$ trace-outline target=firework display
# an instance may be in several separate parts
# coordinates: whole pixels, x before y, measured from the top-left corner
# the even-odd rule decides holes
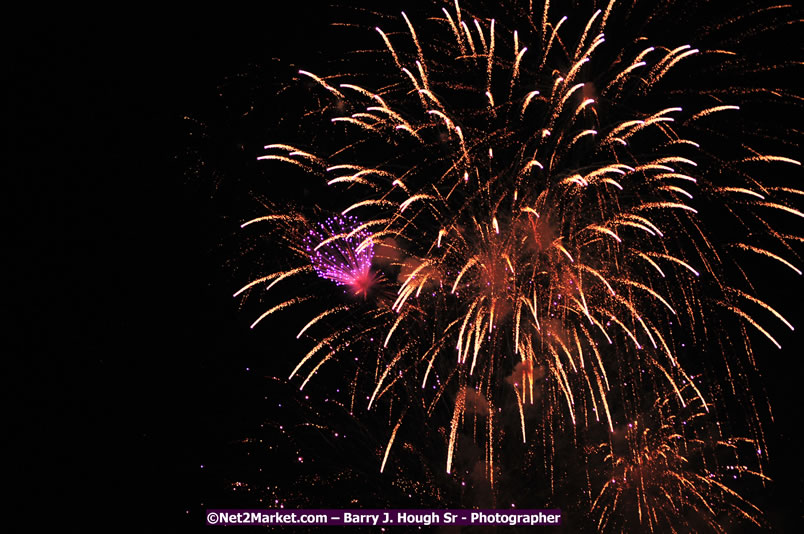
[[[666,27],[666,8],[612,0],[597,7],[573,7],[567,15],[551,2],[525,2],[501,8],[503,19],[459,0],[434,4],[427,16],[399,15],[372,29],[356,66],[321,74],[299,69],[294,84],[310,93],[305,119],[325,133],[304,144],[272,139],[259,159],[277,169],[290,169],[327,186],[327,198],[315,206],[286,206],[243,223],[244,230],[279,235],[281,269],[257,276],[235,294],[263,304],[253,328],[286,309],[306,317],[297,330],[299,353],[287,378],[298,387],[344,392],[340,403],[356,418],[378,412],[388,425],[376,455],[376,470],[384,472],[408,441],[399,438],[407,426],[433,428],[425,434],[442,453],[439,468],[447,480],[484,479],[494,495],[507,469],[532,469],[554,489],[566,476],[554,466],[568,461],[562,450],[594,451],[582,467],[588,512],[596,528],[609,531],[722,530],[723,514],[737,515],[752,524],[762,525],[762,512],[727,485],[733,470],[764,483],[767,455],[762,423],[765,403],[751,385],[759,366],[752,343],[781,348],[776,331],[794,327],[758,290],[746,258],[759,259],[772,276],[800,275],[796,229],[804,215],[794,204],[803,191],[790,187],[786,177],[799,172],[796,138],[751,127],[744,116],[762,108],[781,109],[795,98],[785,91],[734,85],[760,69],[721,43],[751,15],[702,27],[699,44],[680,42]],[[502,453],[511,440],[523,445],[528,462]],[[725,406],[736,406],[742,415],[729,436]],[[314,381],[325,365],[338,386]],[[481,466],[479,474],[466,475],[465,463]],[[786,12],[781,5],[757,11]],[[722,462],[721,448],[735,457]]]

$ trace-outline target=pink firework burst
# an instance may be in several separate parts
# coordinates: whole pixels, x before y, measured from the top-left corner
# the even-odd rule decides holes
[[[374,254],[371,232],[361,228],[360,220],[350,216],[334,216],[321,223],[317,223],[315,228],[310,231],[304,240],[305,247],[316,273],[322,278],[332,281],[339,285],[348,286],[354,295],[366,297],[369,290],[375,281],[375,277],[371,270],[371,264]]]

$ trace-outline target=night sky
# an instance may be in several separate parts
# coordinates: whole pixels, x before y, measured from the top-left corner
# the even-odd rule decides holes
[[[258,332],[247,328],[253,320],[230,295],[245,282],[239,263],[238,225],[259,211],[259,195],[289,196],[298,203],[310,200],[299,188],[260,190],[265,171],[254,159],[264,143],[281,140],[270,128],[289,128],[271,95],[298,65],[321,71],[330,48],[351,44],[321,42],[335,11],[292,2],[258,13],[243,8],[170,14],[154,9],[18,13],[4,21],[6,159],[3,244],[7,294],[3,308],[6,371],[3,375],[5,407],[11,417],[2,438],[15,451],[6,458],[12,475],[3,477],[20,502],[6,509],[25,513],[27,523],[37,520],[92,530],[174,532],[201,530],[206,507],[261,507],[257,501],[232,489],[233,482],[260,464],[237,442],[262,436],[261,423],[308,416],[296,392],[265,377],[286,375],[299,356],[290,334],[274,338],[279,322]],[[766,424],[771,455],[769,491],[755,500],[778,532],[796,532],[801,526],[802,494],[800,360],[804,341],[799,331],[779,335],[783,352],[755,343],[776,422]],[[328,471],[373,451],[387,438],[369,435],[372,427],[335,422],[365,439],[351,450],[313,435],[303,449],[323,456],[298,467],[294,448],[266,453],[271,480],[291,486],[298,476]],[[795,326],[804,326],[804,316],[799,305],[803,285],[791,275],[770,281],[761,290]],[[311,503],[326,507],[350,491],[362,495],[365,507],[383,507],[396,497],[386,493],[382,502],[369,503],[372,493],[392,486],[366,471],[361,488],[311,489]],[[289,412],[269,412],[286,398]],[[360,469],[375,465],[363,458]]]

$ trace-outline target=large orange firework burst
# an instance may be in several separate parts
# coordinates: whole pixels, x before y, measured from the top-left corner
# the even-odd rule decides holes
[[[405,14],[372,31],[377,48],[365,51],[348,74],[297,71],[316,105],[304,118],[317,123],[325,140],[308,144],[269,143],[260,159],[278,167],[291,166],[328,185],[334,213],[285,206],[242,225],[281,234],[291,266],[252,281],[235,294],[271,294],[279,283],[293,288],[291,298],[271,302],[251,327],[283,309],[297,307],[310,315],[296,336],[310,341],[289,376],[304,389],[324,365],[358,366],[344,375],[351,385],[350,411],[382,410],[388,417],[388,440],[378,455],[378,469],[384,471],[412,406],[429,416],[443,415],[444,470],[453,474],[460,434],[469,434],[482,451],[485,476],[494,487],[503,438],[545,444],[545,454],[555,456],[554,440],[564,432],[578,443],[606,431],[612,448],[618,426],[644,417],[645,392],[659,392],[667,406],[695,405],[704,413],[727,396],[744,408],[759,460],[764,460],[760,415],[747,378],[756,365],[749,340],[756,335],[778,346],[773,329],[793,326],[757,294],[743,260],[757,255],[768,267],[800,274],[794,244],[802,239],[774,228],[795,225],[803,215],[792,202],[802,191],[785,186],[783,176],[798,167],[795,139],[775,145],[765,132],[747,130],[743,107],[778,109],[794,97],[782,89],[722,86],[719,79],[743,80],[751,62],[727,47],[705,46],[751,21],[751,14],[704,27],[698,44],[682,42],[661,26],[668,16],[638,3],[611,1],[590,10],[575,8],[568,18],[548,2],[509,7],[516,29],[451,1],[422,19]],[[699,500],[681,486],[684,457],[673,449],[674,434],[662,434],[679,414],[670,413],[660,422],[658,444],[646,443],[643,431],[626,432],[625,442],[660,462],[663,472],[639,483],[663,485],[666,476],[680,480],[665,511],[677,509],[675,498],[703,508],[727,493],[710,484]],[[337,250],[337,257],[368,258],[372,267],[360,262],[360,297],[337,297],[323,288],[333,276],[314,282],[317,264],[310,251]],[[351,221],[324,235],[311,230],[331,215]],[[761,9],[769,28],[783,23],[785,7]],[[611,460],[613,469],[631,481],[633,465]],[[597,510],[616,486],[608,485],[595,502]],[[349,263],[331,268],[352,281]],[[620,491],[608,506],[626,499]]]

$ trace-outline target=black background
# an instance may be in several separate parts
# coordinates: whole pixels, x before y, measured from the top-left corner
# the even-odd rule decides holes
[[[292,62],[316,61],[326,46],[315,39],[330,18],[327,8],[283,3],[260,13],[237,7],[215,12],[165,13],[156,9],[18,13],[4,20],[5,146],[3,251],[6,295],[3,307],[4,412],[9,415],[4,438],[14,452],[8,455],[6,485],[17,495],[29,521],[51,521],[93,530],[183,531],[201,528],[204,508],[227,501],[227,488],[218,473],[232,441],[247,435],[264,415],[258,400],[266,383],[257,372],[267,352],[230,295],[238,287],[224,267],[227,240],[240,221],[226,190],[189,168],[198,125],[221,109],[220,87],[237,74],[269,71],[276,57]],[[801,336],[797,333],[783,338],[784,351],[771,353],[761,364],[776,420],[769,426],[772,486],[762,505],[778,532],[798,531],[803,503],[799,429]],[[783,312],[797,325],[804,324],[799,306],[801,282],[770,288],[788,296]],[[223,152],[251,149],[234,136]]]

